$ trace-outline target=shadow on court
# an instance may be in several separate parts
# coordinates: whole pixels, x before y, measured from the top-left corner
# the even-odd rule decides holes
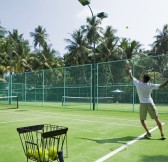
[[[14,108],[10,107],[12,108],[9,107],[7,108],[1,108],[0,110],[8,110],[13,109],[17,109],[19,108]]]
[[[21,112],[28,111],[30,110],[16,110],[16,112]]]
[[[165,141],[163,139],[159,138],[142,138],[139,140],[158,140]]]
[[[117,143],[126,144],[130,141],[134,140],[136,137],[131,136],[128,136],[124,137],[116,138],[102,139],[98,139],[84,138],[79,138],[83,140],[88,140],[93,141],[99,144],[110,143]]]
[[[141,161],[144,162],[168,162],[168,156],[162,155],[151,155],[149,156],[143,156]]]
[[[12,110],[17,110],[14,112],[19,112],[28,111],[30,110],[20,110],[17,108],[1,108],[0,110],[6,110],[6,111],[14,109]]]

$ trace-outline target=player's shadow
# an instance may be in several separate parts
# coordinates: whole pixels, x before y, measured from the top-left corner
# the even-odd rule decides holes
[[[79,138],[85,140],[89,140],[95,142],[99,144],[110,143],[117,143],[126,144],[130,141],[134,140],[136,137],[132,136],[125,136],[127,137],[113,138],[103,139],[99,139],[85,138]]]
[[[143,162],[155,161],[162,162],[168,162],[168,156],[164,155],[151,155],[149,156],[143,156],[141,160]]]

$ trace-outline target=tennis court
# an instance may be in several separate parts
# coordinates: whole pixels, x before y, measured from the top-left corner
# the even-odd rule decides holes
[[[19,74],[11,75],[12,79],[6,78],[6,82],[0,83],[0,126],[1,130],[0,137],[0,150],[1,154],[0,158],[0,162],[23,162],[27,160],[25,155],[16,129],[22,127],[47,124],[68,127],[67,135],[68,145],[68,156],[64,162],[121,162],[125,161],[134,162],[167,162],[168,157],[167,150],[167,140],[164,141],[160,140],[160,134],[155,122],[148,117],[148,125],[152,133],[152,139],[148,140],[141,138],[145,132],[140,123],[139,118],[139,102],[136,90],[129,78],[128,74],[124,71],[127,60],[116,61],[98,64],[96,70],[96,84],[93,88],[92,79],[92,65],[86,65],[70,67],[65,67],[56,69],[33,72],[27,72],[23,74]],[[167,77],[167,55],[155,57],[150,57],[142,59],[131,60],[135,77],[140,78],[143,73],[147,71],[152,77],[151,83],[162,83]],[[164,124],[164,131],[166,135],[168,131],[167,123],[168,121],[167,96],[168,92],[166,87],[157,91],[153,91],[152,96],[160,114],[161,120]],[[162,59],[163,65],[157,64]],[[93,107],[93,97],[95,104],[95,110]],[[159,67],[160,71],[155,67]]]
[[[123,162],[121,161],[138,162],[142,161],[151,162],[156,161],[162,162],[166,162],[168,158],[167,149],[167,140],[163,141],[159,139],[160,137],[159,131],[156,127],[155,122],[148,117],[148,125],[152,133],[152,139],[148,140],[146,139],[142,139],[134,140],[142,135],[144,131],[140,124],[139,120],[139,116],[137,112],[104,111],[102,110],[96,111],[92,111],[85,109],[74,109],[61,107],[59,108],[50,107],[24,106],[19,105],[19,109],[0,109],[0,126],[1,130],[0,137],[0,150],[1,154],[0,159],[1,162],[25,162],[26,160],[20,140],[16,128],[34,125],[43,124],[48,124],[59,125],[63,126],[68,127],[67,140],[68,138],[68,157],[64,159],[67,162],[97,162],[104,161],[109,162]],[[160,114],[161,120],[165,123],[164,126],[165,133],[167,134],[168,130],[167,124],[168,120],[168,114]],[[124,147],[118,153],[117,149]],[[105,158],[103,161],[101,158]],[[129,143],[133,143],[130,145]]]

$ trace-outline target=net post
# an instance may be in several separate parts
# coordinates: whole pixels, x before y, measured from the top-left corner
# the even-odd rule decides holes
[[[18,100],[18,96],[16,97],[17,103],[17,110],[19,107]]]
[[[63,107],[64,97],[64,96],[62,96],[62,105]]]

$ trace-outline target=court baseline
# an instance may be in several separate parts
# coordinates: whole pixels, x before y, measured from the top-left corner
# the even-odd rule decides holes
[[[96,162],[103,162],[109,158],[123,150],[129,146],[133,144],[142,138],[143,138],[146,133],[145,133],[141,135],[134,139],[135,140],[130,141],[126,144],[113,151],[101,158],[95,161]],[[149,131],[152,132],[158,128],[157,126],[153,128]],[[165,123],[162,123],[163,126]]]

